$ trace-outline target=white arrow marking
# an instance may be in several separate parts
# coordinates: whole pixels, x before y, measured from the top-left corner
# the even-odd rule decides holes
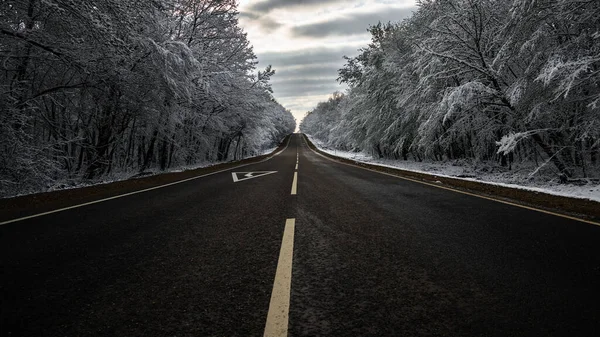
[[[238,182],[255,178],[275,173],[277,173],[277,171],[261,171],[257,172],[232,172],[233,182]],[[241,178],[237,176],[239,176],[244,176]]]

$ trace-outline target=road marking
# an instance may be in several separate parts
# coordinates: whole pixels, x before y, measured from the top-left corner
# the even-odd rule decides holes
[[[295,166],[295,170],[298,170],[298,161]]]
[[[269,309],[264,333],[264,337],[284,337],[288,335],[289,314],[291,286],[292,268],[295,222],[295,219],[287,219],[284,231],[274,283],[270,301]]]
[[[264,176],[275,173],[277,173],[277,171],[258,171],[256,172],[232,172],[232,175],[234,183],[251,179]],[[243,178],[239,178],[238,175],[243,175]]]
[[[523,205],[503,200],[476,194],[448,187],[442,186],[438,184],[433,184],[418,180],[371,169],[335,160],[315,151],[307,145],[310,150],[316,154],[328,160],[341,164],[385,175],[429,186],[454,192],[479,198],[497,202],[517,207],[564,218],[597,226],[600,226],[600,222],[596,222],[579,218],[558,213],[541,209]]]
[[[45,212],[23,217],[0,222],[0,226],[47,215],[64,211],[86,206],[111,200],[133,195],[150,191],[170,186],[175,185],[194,180],[213,175],[229,171],[235,169],[268,161],[283,152],[287,149],[291,140],[291,136],[290,136],[285,147],[276,153],[258,162],[245,164],[198,176],[177,181],[170,183],[136,191],[114,196],[80,204]]]
[[[292,185],[291,194],[292,195],[296,195],[297,193],[297,172],[294,172],[294,176]]]

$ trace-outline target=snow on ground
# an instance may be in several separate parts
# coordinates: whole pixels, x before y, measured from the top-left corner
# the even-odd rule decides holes
[[[588,199],[600,202],[600,184],[598,180],[580,184],[560,184],[555,174],[543,175],[544,170],[538,170],[538,166],[534,163],[513,164],[512,170],[502,166],[460,160],[444,162],[422,161],[424,162],[384,159],[378,159],[366,153],[358,152],[342,151],[330,148],[315,138],[308,136],[311,141],[321,150],[332,155],[360,162],[386,167],[397,168],[409,171],[431,174],[443,177],[468,180],[484,183],[557,195],[583,199]],[[549,165],[547,171],[552,171]]]
[[[142,174],[139,174],[139,171],[135,170],[123,172],[111,173],[99,179],[88,181],[82,181],[81,178],[74,178],[70,180],[64,180],[56,183],[43,191],[35,192],[49,192],[68,189],[88,187],[90,186],[107,184],[126,180],[151,176],[159,174],[182,172],[207,167],[219,164],[222,162],[204,162],[193,165],[182,166],[171,168],[165,171],[162,171],[157,168],[151,168],[147,170]],[[255,157],[269,154],[274,152],[278,147],[273,147],[264,150],[260,153],[243,158],[248,159]],[[2,197],[5,198],[22,196],[32,193],[25,193],[21,194],[13,195]]]

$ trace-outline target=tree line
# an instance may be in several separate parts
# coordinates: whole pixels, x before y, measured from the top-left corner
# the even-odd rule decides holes
[[[256,74],[257,61],[245,34],[239,26],[236,0],[1,0],[0,9],[0,195],[40,191],[58,182],[97,179],[112,173],[132,173],[242,158],[276,145],[296,127],[292,114],[272,98],[269,81],[274,72],[270,66]]]
[[[341,149],[367,151],[378,157],[421,160],[443,160],[464,158],[482,161],[496,161],[509,167],[513,161],[537,161],[540,166],[544,164],[564,180],[574,177],[598,176],[600,166],[600,0],[421,0],[412,17],[398,23],[378,24],[370,27],[371,44],[359,50],[359,56],[346,58],[346,64],[339,72],[339,81],[348,84],[349,88],[345,94],[337,93],[308,113],[300,126],[301,130],[330,145]]]

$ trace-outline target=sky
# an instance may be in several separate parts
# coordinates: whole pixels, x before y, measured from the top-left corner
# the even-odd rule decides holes
[[[397,22],[411,15],[416,9],[416,0],[364,0],[360,1],[338,0],[239,0],[240,24],[247,33],[259,62],[259,70],[271,64],[277,72],[271,81],[275,99],[291,111],[299,124],[307,111],[312,110],[319,102],[327,100],[334,91],[344,91],[346,87],[337,83],[338,71],[345,63],[343,56],[353,57],[359,54],[358,49],[366,46],[370,41],[370,35],[367,31],[368,26],[380,22]]]

